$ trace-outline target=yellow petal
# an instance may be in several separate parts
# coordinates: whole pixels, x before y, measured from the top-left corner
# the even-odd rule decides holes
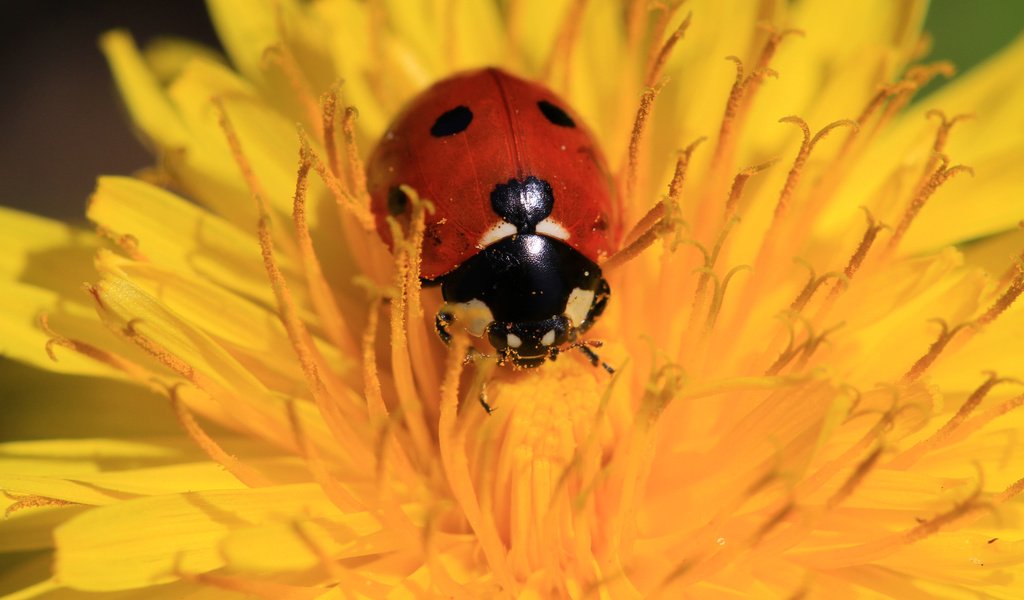
[[[339,559],[363,557],[368,558],[400,550],[412,540],[402,538],[400,531],[382,530],[380,520],[367,513],[356,513],[331,521],[301,520],[263,524],[234,531],[226,538],[222,546],[227,563],[234,569],[256,573],[276,570],[295,571],[309,569],[320,565],[324,556]],[[267,548],[275,548],[274,554],[266,552]]]
[[[219,547],[229,532],[259,523],[286,522],[296,518],[335,517],[339,514],[317,485],[292,485],[239,491],[207,491],[130,500],[91,510],[58,527],[54,534],[57,548],[55,576],[62,584],[85,590],[106,591],[143,587],[179,579],[182,574],[207,572],[224,566],[225,561]]]
[[[0,381],[4,382],[3,405],[6,417],[0,421],[0,437],[9,440],[26,440],[48,438],[73,438],[103,436],[163,436],[179,434],[180,427],[170,410],[166,400],[133,383],[87,376],[60,375],[13,361],[0,360]],[[66,392],[70,389],[76,390],[73,395]]]
[[[94,321],[94,311],[83,305],[67,301],[67,297],[57,292],[17,283],[6,283],[0,302],[0,356],[28,363],[42,368],[70,374],[119,377],[121,373],[103,364],[66,349],[58,347],[53,348],[56,362],[46,353],[46,346],[52,337],[39,326],[40,315],[47,315],[51,326],[63,335],[83,339],[94,339],[108,336],[107,332]],[[76,295],[85,296],[80,290]]]
[[[125,101],[136,127],[159,148],[173,148],[187,145],[189,138],[186,128],[158,82],[149,69],[130,35],[123,31],[113,31],[101,37],[101,46],[106,56],[121,95]]]
[[[244,231],[173,194],[150,184],[128,177],[101,177],[86,214],[89,218],[115,235],[128,235],[138,242],[138,250],[141,255],[159,263],[183,271],[189,271],[229,289],[257,300],[267,306],[272,306],[274,301],[253,235]],[[287,275],[296,275],[286,258],[281,258],[281,267]]]

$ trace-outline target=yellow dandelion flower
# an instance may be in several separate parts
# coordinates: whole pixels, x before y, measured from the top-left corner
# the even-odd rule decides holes
[[[5,418],[19,430],[0,446],[4,588],[22,599],[84,591],[156,597],[243,595],[273,598],[354,597],[957,597],[1019,598],[1024,585],[1022,395],[1024,375],[1024,241],[1015,228],[1023,217],[1024,41],[920,104],[909,104],[916,90],[950,66],[919,64],[924,2],[535,2],[209,1],[228,59],[181,41],[140,50],[124,31],[101,40],[134,125],[156,153],[157,167],[133,177],[102,177],[87,209],[94,233],[3,209],[0,352],[19,361],[58,373],[33,382],[7,374]],[[419,230],[415,225],[390,255],[372,227],[362,162],[395,113],[416,93],[452,72],[493,64],[553,87],[585,118],[612,164],[628,232],[621,251],[603,265],[614,294],[594,333],[614,377],[574,355],[530,370],[464,368],[465,335],[446,350],[432,332],[438,292],[419,288]],[[490,416],[475,402],[486,374]]]

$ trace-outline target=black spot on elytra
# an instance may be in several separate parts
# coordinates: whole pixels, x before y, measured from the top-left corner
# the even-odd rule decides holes
[[[453,135],[464,131],[470,124],[473,118],[473,113],[468,107],[460,105],[445,112],[438,117],[431,128],[430,132],[433,137],[443,137]]]
[[[394,186],[388,190],[387,201],[387,206],[389,214],[393,216],[398,216],[404,213],[409,203],[409,199],[406,193],[398,186]]]
[[[424,239],[429,242],[435,247],[439,247],[444,242],[441,233],[441,225],[437,223],[433,223],[425,226]]]
[[[553,124],[561,127],[574,128],[576,124],[571,117],[561,108],[544,100],[542,100],[537,103],[540,110],[547,120]]]

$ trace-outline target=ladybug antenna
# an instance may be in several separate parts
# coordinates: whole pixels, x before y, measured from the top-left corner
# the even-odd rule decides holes
[[[600,356],[592,348],[599,348],[603,346],[603,342],[596,340],[585,340],[575,342],[566,347],[566,349],[578,349],[581,353],[585,355],[592,365],[596,367],[600,365],[603,368],[610,374],[615,374],[615,369],[600,359]]]

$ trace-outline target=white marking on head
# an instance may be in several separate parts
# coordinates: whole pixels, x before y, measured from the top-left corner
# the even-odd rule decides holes
[[[545,333],[545,335],[540,339],[541,344],[545,346],[549,346],[553,344],[555,340],[555,331],[552,329]]]
[[[536,227],[536,232],[550,237],[565,240],[569,239],[570,233],[559,223],[548,217],[539,222]]]
[[[522,344],[522,340],[514,334],[510,333],[507,336],[507,343],[510,348],[519,348]]]
[[[579,288],[574,288],[568,299],[564,315],[569,319],[573,326],[580,327],[586,318],[594,301],[595,292],[591,290],[583,290]]]
[[[478,337],[482,337],[487,328],[494,320],[492,312],[482,300],[474,299],[467,302],[461,303],[450,303],[445,306],[448,312],[454,315],[457,321],[462,323],[466,331],[471,335]]]
[[[478,247],[483,248],[488,246],[500,240],[518,233],[516,227],[512,224],[503,220],[497,223],[490,228],[483,234],[478,242]]]

